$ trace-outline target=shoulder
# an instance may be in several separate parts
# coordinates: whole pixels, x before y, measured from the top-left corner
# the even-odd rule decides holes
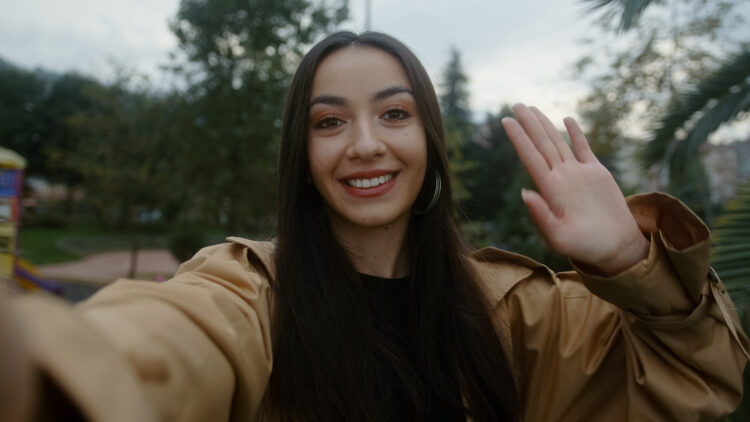
[[[509,291],[523,282],[534,280],[550,286],[556,284],[557,280],[553,271],[544,265],[522,255],[490,247],[475,251],[471,256],[469,262],[480,279],[491,302],[497,302],[504,298]]]
[[[274,259],[275,243],[271,241],[260,241],[247,239],[239,237],[226,237],[228,243],[224,243],[205,247],[200,250],[189,260],[183,263],[175,275],[188,272],[221,273],[234,269],[256,273],[269,281],[273,279],[274,269]]]

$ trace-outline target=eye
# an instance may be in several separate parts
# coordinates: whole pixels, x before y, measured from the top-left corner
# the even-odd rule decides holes
[[[381,115],[381,119],[382,118],[389,121],[396,121],[403,120],[411,116],[411,115],[404,107],[400,106],[391,106]]]
[[[314,126],[317,129],[332,129],[341,125],[345,122],[336,115],[327,115],[322,118],[315,123]]]

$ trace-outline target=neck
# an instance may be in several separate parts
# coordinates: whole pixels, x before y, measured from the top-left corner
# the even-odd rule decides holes
[[[384,278],[400,278],[409,274],[409,258],[406,243],[406,235],[409,221],[407,217],[385,226],[375,227],[361,227],[343,222],[335,217],[331,216],[331,224],[334,235],[344,248],[352,262],[354,267],[357,272]]]

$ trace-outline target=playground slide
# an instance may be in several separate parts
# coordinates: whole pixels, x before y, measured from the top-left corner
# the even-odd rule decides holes
[[[14,268],[17,281],[19,286],[26,290],[32,291],[35,290],[44,290],[57,295],[62,295],[63,289],[59,282],[45,280],[40,277],[36,268],[34,265],[22,258],[18,258]]]

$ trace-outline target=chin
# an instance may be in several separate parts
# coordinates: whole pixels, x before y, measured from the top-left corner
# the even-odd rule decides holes
[[[409,212],[398,213],[378,212],[375,210],[370,210],[374,212],[362,214],[364,213],[353,213],[348,215],[344,214],[338,214],[337,219],[341,222],[358,228],[369,229],[386,228],[400,222],[408,221],[409,216]]]
[[[390,218],[381,216],[373,216],[371,217],[359,218],[351,220],[350,221],[352,224],[362,228],[381,228],[389,226],[395,224],[399,217]]]

